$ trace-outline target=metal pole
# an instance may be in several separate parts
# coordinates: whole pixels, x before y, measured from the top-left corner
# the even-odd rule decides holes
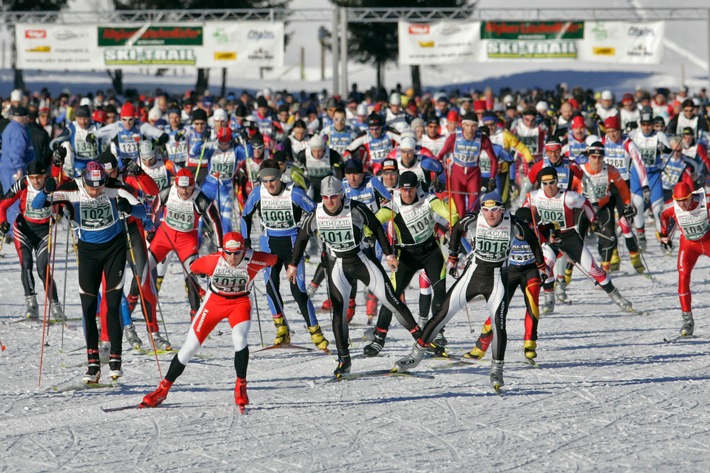
[[[708,72],[708,90],[710,93],[710,9],[708,9],[707,12],[707,28],[708,50]]]
[[[332,32],[332,42],[331,46],[332,56],[333,85],[331,95],[337,94],[339,87],[339,69],[338,65],[339,59],[339,46],[338,17],[339,9],[334,7],[333,11]]]
[[[347,9],[343,7],[340,8],[340,32],[341,36],[340,43],[341,78],[341,97],[344,98],[348,95],[348,76],[347,65],[348,57],[347,36],[348,28]]]

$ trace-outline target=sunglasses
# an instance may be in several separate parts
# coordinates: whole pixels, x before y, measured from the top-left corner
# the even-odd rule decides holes
[[[243,250],[232,251],[224,250],[224,253],[227,255],[231,255],[231,256],[239,254],[243,252]]]
[[[331,200],[333,200],[340,196],[340,194],[335,194],[337,195],[329,195],[331,196],[325,195],[321,195],[322,199]]]
[[[264,183],[271,183],[275,182],[279,180],[278,178],[272,178],[268,179],[261,179],[261,182]]]
[[[125,118],[121,118],[121,121],[133,121],[136,119],[134,118],[127,118],[123,117]]]
[[[545,181],[541,181],[541,184],[544,186],[551,186],[557,183],[559,181],[556,179],[551,179],[553,180]]]
[[[505,207],[501,206],[495,205],[497,206],[487,207],[482,207],[481,210],[485,213],[494,213],[502,211],[504,208]]]

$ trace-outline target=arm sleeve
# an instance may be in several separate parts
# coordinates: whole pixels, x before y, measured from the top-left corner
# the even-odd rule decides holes
[[[459,253],[461,245],[461,240],[465,235],[467,226],[471,224],[475,224],[477,214],[473,214],[465,217],[458,221],[454,226],[451,233],[451,237],[449,245],[449,250],[451,255],[456,255]]]
[[[544,257],[538,237],[530,226],[518,220],[514,217],[512,217],[515,230],[518,238],[527,241],[535,257],[536,264],[540,265],[545,263]]]
[[[483,149],[487,152],[491,163],[490,174],[490,179],[494,179],[497,175],[498,163],[498,159],[490,140],[487,136],[481,136],[481,145]]]
[[[315,212],[309,214],[302,220],[301,227],[295,242],[291,260],[288,265],[297,266],[305,253],[306,247],[310,238],[315,232],[317,228],[317,223],[315,217]]]
[[[219,262],[220,254],[212,254],[197,258],[190,266],[190,270],[193,274],[198,275],[210,276],[213,274],[217,264]]]
[[[439,152],[436,157],[437,160],[441,161],[445,156],[453,151],[456,137],[455,133],[448,136],[442,148]]]
[[[514,148],[519,154],[523,156],[525,162],[529,163],[533,162],[533,157],[528,147],[517,138],[514,134],[507,130],[503,130],[504,142],[504,148],[507,150]]]
[[[642,187],[649,185],[647,173],[638,149],[631,139],[627,139],[626,146],[625,146],[627,154],[628,154],[632,163],[638,174],[639,180],[641,183]]]
[[[393,251],[383,227],[373,212],[366,206],[357,202],[353,202],[353,211],[359,211],[363,218],[365,226],[371,231],[379,243],[384,254],[388,256],[394,253]]]

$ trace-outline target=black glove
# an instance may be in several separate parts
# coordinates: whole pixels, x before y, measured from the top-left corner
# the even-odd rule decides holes
[[[52,151],[56,151],[62,147],[62,143],[58,141],[54,141],[52,144]]]
[[[44,190],[45,194],[50,194],[56,191],[57,186],[57,182],[56,181],[53,177],[48,177],[45,183]]]
[[[67,155],[67,150],[65,147],[61,146],[55,150],[53,154],[53,164],[56,166],[60,166],[64,163],[63,162]]]
[[[147,242],[151,242],[155,237],[156,232],[155,231],[151,231],[146,233],[146,240]]]
[[[116,205],[118,210],[126,214],[130,214],[132,212],[133,208],[133,207],[130,202],[126,199],[120,196],[116,196]]]
[[[177,142],[181,141],[185,139],[184,132],[184,130],[180,129],[174,136],[174,140]],[[161,136],[162,138],[162,135]]]
[[[249,136],[248,132],[246,128],[242,128],[240,132],[241,139],[242,139],[244,143],[247,143],[249,140]]]
[[[96,138],[94,134],[93,133],[89,133],[86,138],[86,142],[91,144],[94,145],[96,144]]]
[[[457,278],[458,278],[458,256],[456,255],[450,255],[448,258],[446,265],[448,272],[452,277]]]
[[[651,206],[651,192],[649,186],[643,186],[642,189],[644,201],[644,202],[647,208]]]
[[[135,176],[137,176],[144,172],[143,171],[141,167],[135,162],[135,161],[131,160],[130,161],[125,167],[127,173],[132,174]]]
[[[659,233],[659,237],[661,242],[661,248],[665,251],[670,254],[672,251],[673,247],[673,243],[669,236],[663,233]]]
[[[633,205],[629,204],[624,207],[623,212],[623,216],[629,221],[631,221],[634,217],[636,215],[636,211]]]
[[[205,142],[209,141],[210,137],[210,134],[207,129],[201,134],[201,139],[204,143]]]
[[[490,192],[495,191],[496,187],[496,180],[495,178],[491,178],[488,180],[487,191]]]
[[[157,140],[157,145],[160,146],[166,144],[169,140],[169,136],[167,133],[163,133]]]
[[[4,235],[8,233],[10,228],[9,222],[5,221],[1,223],[0,224],[0,233],[2,233]]]
[[[251,240],[250,238],[246,238],[245,240],[244,238],[244,245],[245,249],[251,249]]]

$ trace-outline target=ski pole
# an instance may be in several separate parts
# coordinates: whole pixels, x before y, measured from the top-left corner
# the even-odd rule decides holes
[[[147,312],[140,279],[137,269],[136,260],[130,236],[126,214],[120,217],[123,222],[125,232],[130,256],[129,264],[134,275],[135,282],[138,289],[142,312],[146,323],[147,328],[149,325],[149,318]],[[151,333],[149,337],[152,346],[160,378],[163,378],[156,346]]]
[[[264,347],[265,345],[263,337],[262,325],[261,324],[259,307],[258,306],[258,299],[256,294],[255,293],[253,298],[256,310],[257,316],[257,322],[259,331],[261,346]],[[256,285],[253,286],[256,288]]]
[[[64,279],[63,284],[63,296],[62,307],[64,311],[65,315],[64,319],[62,323],[60,347],[62,351],[63,349],[64,334],[66,323],[66,301],[68,266],[69,244],[69,235],[71,228],[67,220],[67,232],[66,236],[65,257]]]
[[[48,254],[48,259],[45,280],[45,297],[42,332],[39,368],[38,381],[38,389],[41,385],[41,380],[43,364],[43,359],[47,326],[47,317],[48,313],[47,300],[49,299],[48,292],[52,288],[48,288],[49,284],[50,270],[52,246],[54,242],[52,238],[52,231],[56,231],[54,216],[50,216],[48,234],[48,244],[47,248]],[[53,204],[53,193],[50,197],[50,209]]]

